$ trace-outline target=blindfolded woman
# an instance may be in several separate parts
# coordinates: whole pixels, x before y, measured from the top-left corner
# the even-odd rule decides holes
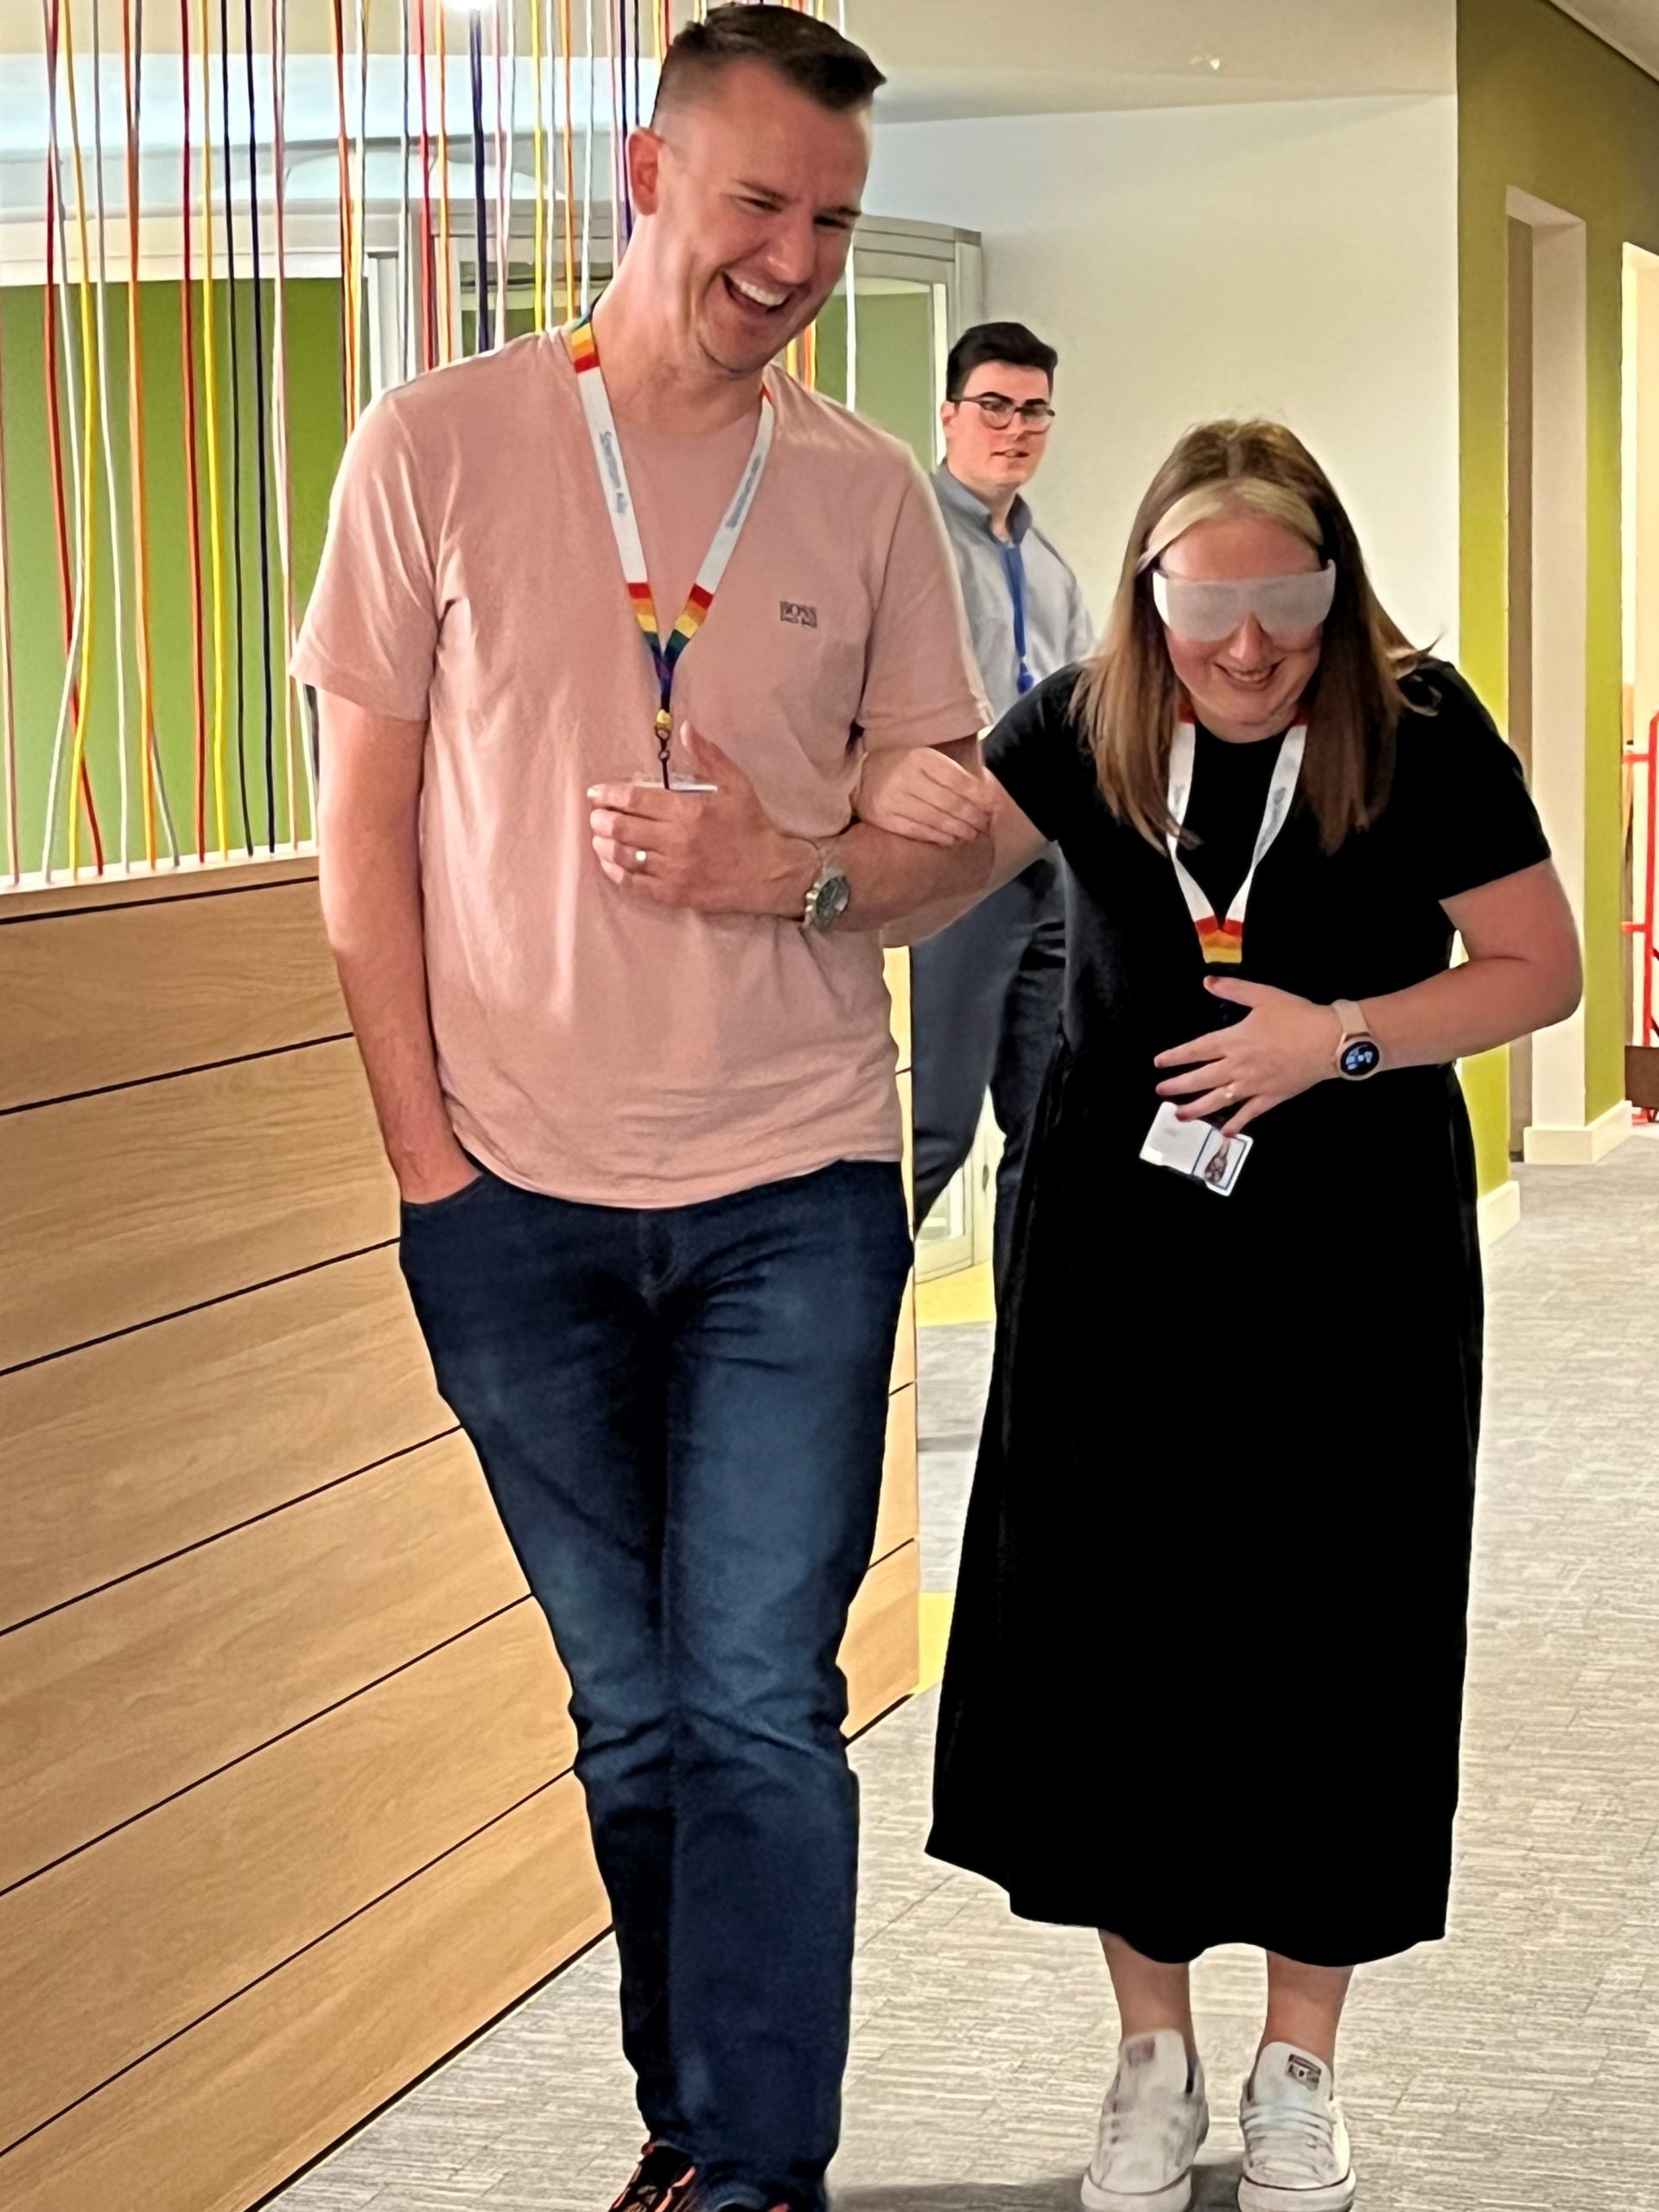
[[[1343,2212],[1356,2187],[1332,2065],[1353,1967],[1444,1935],[1452,1859],[1481,1370],[1482,1300],[1471,1137],[1453,1064],[1567,1016],[1580,990],[1575,931],[1517,761],[1461,677],[1408,645],[1374,595],[1352,524],[1323,470],[1283,428],[1221,423],[1185,436],[1142,501],[1102,650],[1021,699],[987,740],[980,779],[931,752],[873,761],[859,810],[884,827],[943,844],[989,829],[1000,884],[1054,840],[1067,861],[1069,959],[1065,1021],[1025,1175],[943,1694],[932,1852],[1001,1883],[1020,1916],[1100,1929],[1124,2034],[1083,2198],[1091,2212],[1184,2212],[1209,2114],[1190,2008],[1188,1964],[1211,1945],[1247,1942],[1266,1952],[1268,2005],[1259,2054],[1243,2090],[1243,2212]]]

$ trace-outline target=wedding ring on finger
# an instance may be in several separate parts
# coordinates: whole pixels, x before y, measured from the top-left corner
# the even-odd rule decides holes
[[[645,873],[648,867],[649,854],[646,849],[635,849],[632,858],[635,872]]]
[[[1236,1102],[1236,1086],[1230,1084],[1224,1087],[1223,1096],[1226,1103],[1230,1105]]]

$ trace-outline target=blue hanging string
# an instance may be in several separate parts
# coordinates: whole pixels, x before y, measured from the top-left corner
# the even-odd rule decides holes
[[[479,278],[477,343],[479,352],[490,350],[492,341],[490,290],[490,252],[486,194],[481,22],[475,14],[469,25],[475,226],[475,257]]]

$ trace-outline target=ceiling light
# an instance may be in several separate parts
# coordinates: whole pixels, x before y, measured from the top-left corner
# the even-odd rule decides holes
[[[1219,72],[1223,67],[1223,59],[1218,54],[1199,54],[1190,57],[1190,66],[1195,68],[1206,68],[1212,72]]]

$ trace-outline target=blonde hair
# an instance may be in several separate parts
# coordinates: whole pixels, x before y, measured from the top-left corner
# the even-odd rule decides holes
[[[1097,653],[1085,665],[1074,696],[1073,711],[1088,735],[1101,789],[1112,810],[1159,845],[1173,828],[1167,804],[1168,752],[1181,694],[1153,595],[1150,571],[1171,543],[1199,523],[1246,513],[1273,522],[1300,537],[1337,569],[1335,600],[1324,627],[1319,665],[1308,695],[1308,740],[1300,789],[1327,851],[1375,820],[1388,799],[1399,721],[1408,707],[1401,680],[1423,660],[1376,600],[1351,522],[1329,480],[1299,439],[1282,425],[1263,421],[1217,421],[1188,431],[1155,476],[1138,510],[1109,617]]]

